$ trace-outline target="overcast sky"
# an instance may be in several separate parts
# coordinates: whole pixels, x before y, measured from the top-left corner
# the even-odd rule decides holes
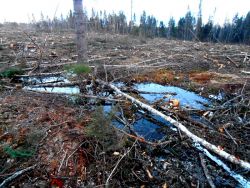
[[[8,21],[25,22],[29,22],[31,18],[32,12],[39,21],[41,12],[45,15],[47,15],[51,18],[53,18],[55,14],[60,17],[61,14],[66,15],[73,6],[72,0],[0,0],[0,22]],[[153,15],[160,21],[164,21],[165,24],[169,20],[170,16],[173,16],[177,22],[179,18],[185,15],[189,7],[195,17],[197,16],[198,10],[199,0],[133,0],[133,12],[136,13],[137,21],[139,20],[143,10],[145,10],[148,15]],[[203,0],[203,7],[202,5],[203,12],[203,16],[204,20],[208,20],[209,16],[214,16],[215,23],[223,24],[226,19],[232,20],[232,17],[237,13],[245,16],[250,9],[250,0]],[[131,0],[83,0],[84,6],[90,15],[92,7],[96,10],[105,10],[108,12],[123,10],[127,16],[128,19],[130,19],[130,14]]]

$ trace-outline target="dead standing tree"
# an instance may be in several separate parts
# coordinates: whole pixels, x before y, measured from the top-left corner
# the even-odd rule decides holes
[[[87,44],[86,41],[86,31],[84,23],[84,19],[83,6],[82,0],[73,0],[74,9],[75,21],[76,39],[77,53],[78,57],[77,62],[79,63],[83,63],[86,59]]]

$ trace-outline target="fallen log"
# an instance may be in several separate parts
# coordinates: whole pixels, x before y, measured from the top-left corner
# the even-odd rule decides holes
[[[241,73],[250,75],[250,71],[246,71],[242,70]]]
[[[40,67],[43,68],[47,68],[58,67],[66,65],[72,65],[77,64],[77,61],[72,61],[68,62],[53,64],[41,64]],[[107,58],[109,61],[110,57],[103,57],[101,58],[87,60],[87,63],[92,63],[98,61],[106,60]],[[90,66],[89,67],[93,68],[96,66]]]
[[[82,83],[78,82],[73,82],[67,83],[64,82],[60,83],[44,83],[33,85],[29,85],[33,88],[48,87],[73,87],[78,86]]]
[[[28,75],[16,75],[13,77],[18,78],[24,78],[39,77],[48,77],[61,75],[62,74],[67,72],[64,71],[59,71],[61,72],[47,73],[40,73]]]
[[[196,144],[196,148],[202,152],[210,159],[215,162],[218,166],[222,167],[228,174],[241,184],[243,188],[249,188],[250,186],[250,182],[241,175],[237,173],[232,170],[222,161],[216,157],[211,154],[208,150],[203,148],[203,147],[200,146],[200,144]]]
[[[3,181],[0,185],[0,188],[4,188],[5,187],[12,181],[21,175],[31,170],[36,169],[34,168],[38,165],[34,165],[34,166],[29,167],[25,169],[18,171],[8,178]]]
[[[29,92],[44,94],[48,94],[62,96],[75,96],[85,98],[95,99],[104,101],[119,102],[124,102],[124,100],[117,99],[113,98],[105,97],[90,95],[83,94],[65,93],[53,92],[43,91],[39,91],[28,89],[23,89],[24,91]]]
[[[165,95],[169,95],[173,96],[178,94],[175,92],[156,92],[158,91],[153,92],[143,91],[139,91],[139,90],[128,87],[123,87],[121,90],[122,92],[140,94],[160,94]]]
[[[104,82],[100,80],[96,80],[100,83],[104,85],[108,86],[114,90],[118,94],[123,96],[128,99],[133,103],[137,104],[138,105],[142,108],[148,111],[153,114],[157,115],[161,117],[167,121],[172,124],[184,133],[196,143],[198,143],[200,144],[211,151],[212,151],[221,157],[235,164],[239,165],[243,168],[250,170],[250,163],[242,160],[230,154],[223,150],[219,147],[216,146],[197,136],[188,130],[184,125],[179,122],[168,116],[167,116],[159,111],[144,103],[127,94],[123,93],[120,89],[113,85],[109,83]]]
[[[195,121],[186,115],[183,114],[183,112],[180,113],[176,111],[172,110],[169,109],[163,106],[159,106],[158,108],[162,110],[166,111],[170,113],[173,113],[182,119],[183,119],[193,124],[194,125],[196,125],[203,128],[208,129],[208,128],[212,129],[213,128],[203,123],[196,121]]]

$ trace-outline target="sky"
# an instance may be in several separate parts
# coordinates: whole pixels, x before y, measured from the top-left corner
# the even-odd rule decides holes
[[[10,21],[19,22],[30,22],[32,18],[32,14],[34,14],[37,21],[41,18],[41,11],[44,15],[48,15],[51,19],[55,16],[60,17],[61,13],[66,16],[70,9],[73,9],[73,0],[0,0],[0,22]],[[144,9],[148,15],[152,15],[156,17],[158,21],[162,21],[166,24],[171,16],[173,16],[177,22],[180,17],[183,17],[189,8],[195,17],[198,15],[199,0],[133,0],[133,11],[136,15],[137,21],[140,21],[140,16]],[[203,0],[202,12],[204,23],[212,16],[216,24],[223,24],[227,20],[231,21],[235,14],[237,13],[241,16],[245,16],[250,9],[250,0]],[[128,20],[130,20],[131,10],[131,0],[83,0],[84,7],[90,16],[92,8],[99,11],[101,10],[105,10],[109,13],[123,11],[126,15]]]

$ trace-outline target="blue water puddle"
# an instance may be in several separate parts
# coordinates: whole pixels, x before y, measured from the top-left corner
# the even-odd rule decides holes
[[[42,78],[37,77],[23,78],[21,78],[21,82],[22,81],[25,83],[30,83],[34,85],[37,84],[49,83],[56,82],[70,83],[70,81],[66,79],[62,76],[52,76],[48,77],[40,77]]]
[[[80,93],[80,89],[77,87],[33,87],[35,88],[29,87],[24,87],[24,89],[36,91],[48,92],[55,93],[59,93],[72,94],[76,94]]]
[[[124,86],[126,85],[122,82],[116,82],[114,83],[113,84],[113,85],[119,88]]]
[[[142,117],[144,116],[140,113],[136,113],[139,118],[137,118],[138,120],[134,122],[131,128],[137,135],[142,137],[149,141],[158,140],[162,139],[165,135],[159,131],[161,127],[150,121]],[[102,107],[105,114],[109,114],[112,110],[112,105],[106,105]],[[112,123],[115,127],[119,129],[123,129],[125,126],[121,123],[115,120]],[[119,113],[116,114],[119,115]]]
[[[160,140],[166,135],[162,133],[160,129],[161,127],[150,121],[144,118],[142,118],[138,120],[133,124],[133,129],[137,134],[137,135],[142,137],[146,139],[147,140],[153,141],[154,140]]]
[[[204,104],[208,105],[210,103],[209,100],[201,96],[196,94],[193,92],[188,91],[178,87],[170,86],[164,86],[159,84],[153,83],[139,83],[141,84],[136,84],[134,88],[138,90],[138,91],[151,92],[167,93],[167,92],[171,93],[175,93],[177,95],[168,95],[168,97],[164,100],[166,101],[174,98],[175,99],[179,100],[180,102],[181,107],[187,107],[197,109],[205,109],[205,108]],[[163,98],[166,94],[139,94],[150,103],[152,103],[158,100]]]
[[[27,86],[22,89],[24,89],[36,91],[60,93],[71,94],[76,94],[80,93],[80,91],[79,87],[75,86],[76,87],[37,87]],[[52,77],[35,78],[23,79],[21,80],[28,83],[37,84],[52,83],[56,82],[57,83],[70,83],[70,81],[69,80],[62,76],[57,77],[55,76],[50,76]]]
[[[112,106],[110,105],[105,105],[104,104],[103,109],[104,114],[107,114],[111,112],[112,108]]]
[[[138,84],[135,84],[134,89],[145,92],[169,93],[175,93],[175,95],[170,95],[166,98],[164,99],[166,102],[171,99],[178,99],[180,102],[181,107],[185,106],[194,109],[203,109],[207,108],[202,104],[204,104],[208,105],[210,102],[209,100],[192,92],[183,89],[178,87],[170,86],[165,86],[154,83],[142,83]],[[162,139],[165,135],[163,134],[161,130],[161,126],[158,125],[146,119],[142,116],[141,119],[137,120],[133,125],[133,129],[138,135],[143,137],[151,141],[154,140],[158,140]],[[166,94],[140,94],[147,102],[151,104],[157,101],[158,100],[163,99]],[[175,128],[168,122],[162,118],[156,115],[150,114],[150,118],[151,117],[162,124],[163,125],[168,126],[173,129],[175,130]],[[203,121],[198,117],[193,117],[197,120]],[[143,111],[142,111],[139,113],[147,113]]]
[[[209,105],[209,100],[202,97],[194,93],[177,87],[171,86],[163,86],[158,84],[152,83],[142,83],[138,84],[135,84],[134,89],[141,91],[147,92],[168,93],[175,93],[177,94],[165,99],[166,101],[173,98],[178,99],[180,102],[181,106],[189,107],[195,109],[204,109],[205,107],[203,104]],[[150,141],[160,140],[167,136],[162,131],[162,125],[167,126],[174,130],[176,130],[171,124],[162,118],[156,115],[152,114],[146,114],[156,121],[152,121],[144,116],[147,112],[141,110],[136,113],[137,119],[132,126],[133,131],[138,135]],[[158,100],[163,98],[166,94],[140,94],[147,102],[151,104]],[[109,113],[112,107],[109,105],[103,108],[105,113]],[[122,127],[120,123],[114,122],[115,127]],[[122,83],[117,83],[114,85],[122,87],[125,85]]]

